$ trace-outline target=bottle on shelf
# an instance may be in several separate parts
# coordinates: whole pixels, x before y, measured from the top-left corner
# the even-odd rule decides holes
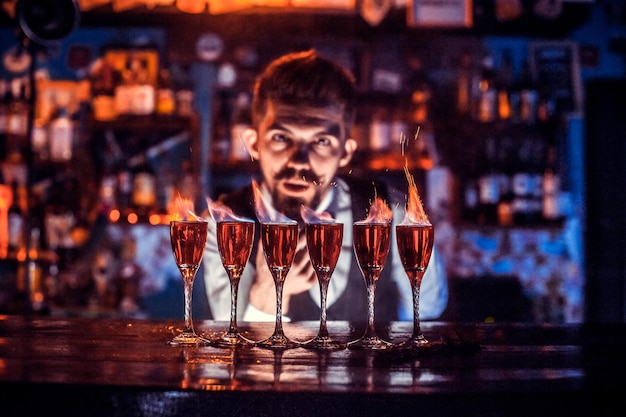
[[[155,107],[155,87],[150,78],[147,59],[142,59],[136,58],[131,61],[131,67],[133,82],[131,96],[131,109],[130,113],[134,115],[150,115],[154,113]]]
[[[497,98],[497,116],[499,120],[510,120],[512,112],[511,99],[511,91],[513,83],[513,59],[510,49],[503,52],[502,64],[496,78]]]
[[[119,74],[119,80],[115,83],[114,92],[114,104],[115,114],[120,116],[132,114],[132,104],[134,77],[131,66],[131,60],[127,59],[126,64]]]
[[[4,176],[1,168],[0,170],[0,258],[6,258],[8,254],[9,244],[9,227],[8,216],[9,208],[12,203],[12,191],[10,186],[5,183]]]
[[[478,199],[479,203],[478,224],[496,224],[498,219],[498,206],[500,202],[500,190],[501,174],[497,165],[497,148],[496,137],[488,137],[485,142],[485,159],[486,165],[485,169],[478,179]]]
[[[477,97],[475,98],[476,106],[475,119],[481,122],[491,122],[495,120],[497,115],[497,99],[496,80],[493,57],[489,54],[484,56],[481,63],[481,72],[477,88]]]
[[[146,223],[150,222],[150,216],[158,212],[157,205],[156,174],[148,159],[144,159],[133,171],[133,175],[131,204],[137,216],[137,220],[142,223]]]
[[[34,226],[30,232],[28,249],[28,253],[26,269],[26,278],[28,281],[28,299],[30,303],[29,310],[36,314],[48,314],[48,307],[43,284],[43,263],[40,257],[41,250],[40,243],[40,229]]]
[[[123,221],[127,221],[128,216],[132,210],[131,206],[133,189],[133,177],[132,172],[125,160],[121,160],[118,165],[116,170],[117,180],[117,191],[116,195],[117,207],[116,214],[117,212],[117,220]],[[116,219],[110,219],[114,221]]]
[[[155,110],[158,115],[165,116],[170,116],[176,113],[176,101],[171,72],[167,67],[163,67],[159,71],[155,101]]]
[[[521,138],[521,142],[518,150],[518,161],[516,170],[512,180],[513,199],[512,204],[513,216],[515,224],[520,225],[532,225],[536,224],[541,220],[542,204],[542,188],[543,142],[540,138],[529,133]]]
[[[21,197],[20,187],[17,181],[13,179],[11,187],[12,201],[8,211],[8,242],[9,250],[17,252],[19,250],[25,247],[26,240],[25,239],[25,213],[21,203],[22,198]]]
[[[117,114],[115,106],[115,88],[116,76],[119,76],[114,68],[105,58],[100,59],[100,65],[92,81],[92,100],[94,119],[101,121],[109,121],[114,119]]]
[[[56,114],[49,123],[48,130],[49,156],[53,162],[66,162],[72,159],[74,144],[74,123],[68,113],[69,98],[61,96],[57,98],[57,110]]]
[[[7,148],[7,136],[8,120],[9,110],[8,91],[8,87],[6,79],[0,79],[0,162],[6,158]]]
[[[557,168],[555,147],[549,147],[547,151],[546,166],[543,174],[542,191],[542,216],[545,221],[552,222],[560,220],[563,215],[559,202],[561,187],[560,176]]]
[[[474,76],[474,72],[472,66],[472,60],[471,55],[467,53],[463,53],[459,59],[456,78],[457,87],[456,100],[456,109],[459,114],[464,115],[470,115],[472,107],[472,84]]]
[[[479,200],[478,181],[473,177],[468,177],[464,179],[463,194],[463,203],[462,214],[463,220],[470,223],[474,223],[478,222],[479,204]]]
[[[530,62],[527,60],[523,66],[519,81],[517,90],[519,95],[519,102],[516,117],[519,122],[529,125],[534,125],[536,121],[538,94],[532,74]]]
[[[11,81],[11,94],[9,100],[9,110],[7,122],[7,140],[8,152],[15,152],[23,153],[28,142],[28,129],[29,107],[27,95],[26,81],[16,78]]]

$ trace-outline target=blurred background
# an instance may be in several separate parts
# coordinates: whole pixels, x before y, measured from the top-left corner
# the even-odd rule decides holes
[[[405,191],[404,164],[415,176],[428,214],[436,227],[436,244],[445,262],[450,288],[449,306],[441,319],[465,321],[620,322],[625,320],[626,251],[624,221],[626,50],[626,7],[621,0],[331,0],[230,0],[216,1],[164,0],[3,0],[0,21],[0,313],[101,317],[178,318],[182,316],[182,283],[171,254],[167,223],[177,194],[195,200],[198,212],[206,207],[206,201],[245,183],[258,172],[238,138],[238,131],[249,122],[251,91],[256,74],[271,60],[286,52],[313,48],[347,66],[357,76],[360,112],[352,135],[360,142],[355,162],[346,174],[380,178]],[[201,278],[195,281],[194,319],[211,318]],[[404,156],[400,143],[402,135],[410,138]]]

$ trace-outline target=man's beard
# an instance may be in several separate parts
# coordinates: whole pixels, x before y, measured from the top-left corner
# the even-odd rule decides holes
[[[274,208],[291,219],[296,221],[300,224],[303,224],[303,220],[301,214],[301,208],[303,205],[314,210],[320,203],[321,197],[318,192],[315,193],[313,199],[309,205],[303,199],[296,197],[287,197],[279,194],[278,191],[274,190],[272,197]],[[315,174],[308,170],[297,173],[299,178],[304,178],[311,183],[315,185],[319,185],[319,179]],[[290,168],[286,168],[277,174],[275,178],[278,179],[291,178],[295,176],[294,170]]]
[[[301,225],[304,223],[301,213],[301,209],[303,205],[311,209],[315,209],[319,204],[322,198],[316,193],[309,206],[303,199],[295,197],[289,197],[281,196],[276,193],[273,197],[274,204],[274,208],[289,218],[296,221]]]

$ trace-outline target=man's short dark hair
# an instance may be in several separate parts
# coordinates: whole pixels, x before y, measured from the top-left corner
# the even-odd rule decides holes
[[[267,110],[267,104],[269,100],[290,105],[303,105],[319,107],[333,106],[341,106],[348,130],[354,121],[355,113],[355,81],[352,73],[332,60],[322,57],[314,49],[302,52],[295,52],[284,55],[270,63],[257,80],[254,90],[254,96],[252,106],[254,124],[257,126]]]

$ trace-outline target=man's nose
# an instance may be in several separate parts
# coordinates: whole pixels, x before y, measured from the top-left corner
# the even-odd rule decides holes
[[[294,163],[301,164],[309,164],[309,154],[310,148],[307,143],[300,143],[295,145],[294,151],[290,160]]]

